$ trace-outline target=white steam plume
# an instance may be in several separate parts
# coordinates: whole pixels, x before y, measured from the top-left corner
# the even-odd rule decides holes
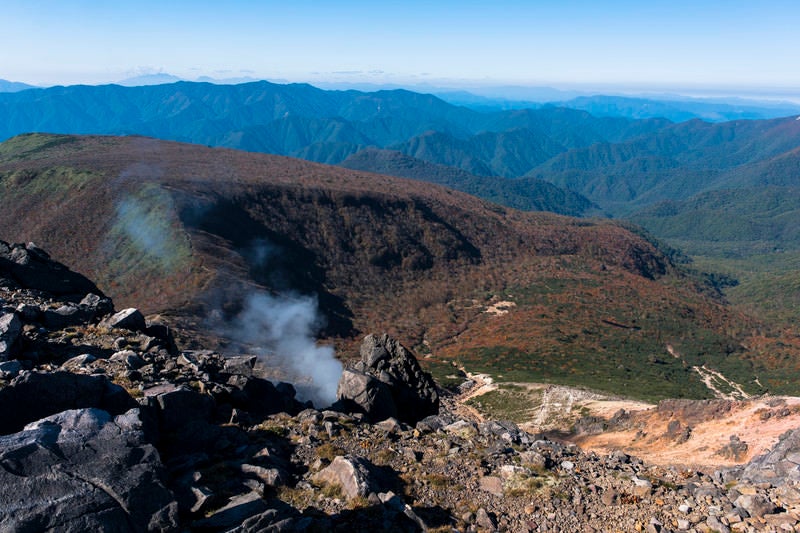
[[[282,368],[292,374],[300,401],[311,400],[317,408],[330,406],[336,399],[336,392],[343,366],[335,357],[333,347],[317,345],[313,335],[322,322],[317,311],[316,298],[294,295],[271,296],[263,293],[254,293],[246,298],[243,309],[226,328],[230,337],[252,347],[258,355],[267,355],[277,359]]]

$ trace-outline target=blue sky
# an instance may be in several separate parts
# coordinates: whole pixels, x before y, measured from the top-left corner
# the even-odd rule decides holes
[[[500,1],[344,1],[336,2],[143,0],[138,2],[4,0],[0,25],[0,78],[37,84],[105,83],[148,72],[165,72],[189,79],[205,76],[224,78],[245,76],[296,81],[342,81],[409,84],[494,85],[505,84],[567,86],[573,84],[659,88],[682,87],[752,87],[796,89],[800,87],[800,3],[796,0],[634,1],[622,0]]]

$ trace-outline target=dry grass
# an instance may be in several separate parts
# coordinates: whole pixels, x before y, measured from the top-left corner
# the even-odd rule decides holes
[[[345,450],[331,443],[324,443],[319,446],[316,449],[317,456],[324,460],[330,462],[338,456],[342,456],[346,454]]]

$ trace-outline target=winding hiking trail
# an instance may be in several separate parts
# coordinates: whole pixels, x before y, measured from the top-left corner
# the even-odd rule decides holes
[[[455,401],[453,407],[454,412],[461,414],[477,422],[481,422],[485,420],[484,415],[478,410],[472,406],[467,404],[469,400],[495,390],[498,388],[493,379],[487,374],[473,374],[469,372],[463,367],[458,367],[474,385],[462,394],[455,397]]]

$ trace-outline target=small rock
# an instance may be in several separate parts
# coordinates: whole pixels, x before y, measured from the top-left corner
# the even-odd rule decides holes
[[[730,533],[731,531],[729,527],[725,525],[715,516],[709,516],[706,521],[706,525],[713,531],[720,533]]]
[[[375,427],[380,429],[384,431],[388,434],[396,434],[402,431],[402,427],[400,423],[396,418],[391,417],[375,424]]]
[[[771,526],[784,531],[795,531],[795,527],[798,523],[797,518],[787,513],[778,513],[776,514],[767,514],[763,515],[763,519]]]
[[[41,311],[39,307],[34,305],[22,303],[17,306],[16,311],[23,321],[28,323],[38,321],[41,315]]]
[[[196,487],[192,486],[191,491],[192,495],[195,499],[194,503],[191,505],[190,510],[193,513],[201,512],[204,508],[213,498],[213,493],[206,487]]]
[[[520,453],[520,459],[522,464],[536,469],[544,469],[547,465],[547,460],[545,456],[538,452],[533,450],[527,450]]]
[[[128,369],[138,369],[145,365],[145,361],[135,352],[131,350],[124,350],[119,352],[114,353],[110,358],[111,361],[123,362]]]
[[[230,374],[236,374],[248,377],[252,377],[254,368],[257,361],[257,356],[229,356],[231,357],[226,357],[224,361],[223,372]]]
[[[266,503],[258,492],[253,491],[245,494],[236,496],[230,499],[228,504],[221,508],[215,511],[209,516],[192,524],[192,529],[203,531],[226,531],[238,526],[248,519],[267,511],[268,507]]]
[[[114,308],[112,301],[108,298],[102,297],[96,294],[89,293],[80,301],[79,305],[80,307],[89,311],[92,319],[101,317],[110,313],[113,312]]]
[[[483,490],[492,494],[496,496],[503,496],[503,483],[501,478],[494,476],[485,476],[480,478],[479,483],[479,487]]]
[[[242,473],[254,476],[267,485],[274,488],[285,485],[287,481],[287,476],[279,468],[267,468],[260,466],[244,463],[241,467]]]
[[[477,435],[478,431],[474,423],[464,420],[458,420],[446,426],[442,429],[449,434],[458,436],[464,438],[470,438]]]
[[[604,491],[601,496],[601,500],[604,505],[609,506],[617,505],[619,502],[619,496],[617,492],[613,489],[608,488]]]
[[[638,497],[643,498],[650,496],[652,492],[652,483],[648,480],[642,479],[634,476],[631,480],[635,483],[632,491],[633,495]]]
[[[774,513],[777,508],[769,499],[762,495],[758,494],[751,495],[749,494],[742,494],[735,500],[734,505],[743,509],[752,517],[760,517],[766,514]]]
[[[43,322],[44,326],[50,329],[57,330],[66,328],[70,326],[76,326],[84,323],[87,319],[87,315],[80,309],[73,305],[64,305],[54,310],[46,310],[43,314]]]
[[[495,531],[497,528],[497,522],[495,518],[491,515],[483,508],[479,508],[475,515],[475,523],[480,527],[488,530]]]
[[[79,369],[84,368],[93,362],[96,361],[96,357],[90,354],[82,354],[71,358],[64,362],[61,366],[62,369],[67,371],[74,372]]]
[[[7,379],[12,379],[18,375],[23,368],[21,362],[17,360],[9,360],[11,361],[0,362],[0,378]]]

